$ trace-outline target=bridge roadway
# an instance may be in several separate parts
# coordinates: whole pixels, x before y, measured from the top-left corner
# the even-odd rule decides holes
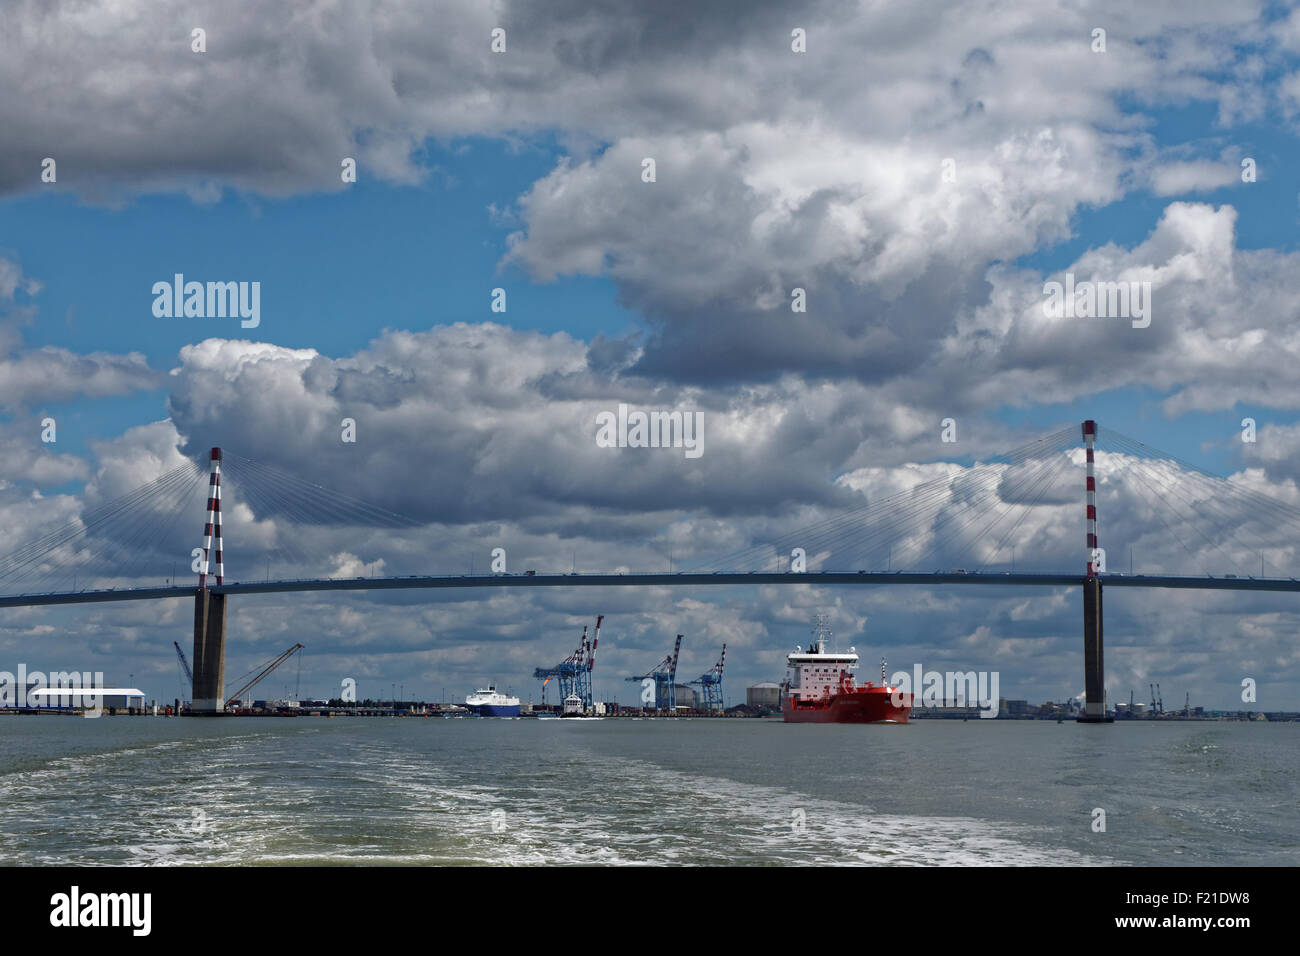
[[[700,573],[696,572],[609,573],[448,575],[371,578],[284,580],[257,582],[234,582],[208,588],[211,592],[225,594],[260,594],[317,591],[358,591],[516,587],[703,586],[806,583],[822,585],[925,585],[1082,586],[1086,580],[1081,574],[1009,572],[815,571],[807,572]],[[1103,587],[1131,587],[1293,592],[1300,591],[1300,579],[1278,578],[1106,574],[1098,575]],[[86,590],[70,592],[0,596],[0,608],[194,597],[196,586],[166,586],[162,587]]]

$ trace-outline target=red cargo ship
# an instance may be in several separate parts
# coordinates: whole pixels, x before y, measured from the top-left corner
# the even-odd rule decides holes
[[[824,616],[819,615],[813,629],[813,642],[806,651],[797,646],[794,652],[788,655],[788,665],[792,673],[782,685],[782,709],[785,722],[907,723],[913,703],[912,695],[887,685],[883,658],[880,686],[870,682],[858,687],[853,673],[859,658],[852,646],[847,653],[827,652],[826,644],[829,633]]]

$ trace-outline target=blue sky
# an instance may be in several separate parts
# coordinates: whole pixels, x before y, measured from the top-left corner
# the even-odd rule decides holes
[[[153,368],[169,368],[181,346],[207,335],[240,335],[239,331],[198,319],[156,319],[151,313],[153,284],[180,272],[197,282],[252,275],[262,283],[263,322],[257,337],[290,348],[313,348],[334,357],[359,350],[386,327],[414,328],[491,318],[518,328],[590,338],[598,332],[619,336],[635,328],[636,316],[618,306],[613,284],[599,278],[570,278],[550,284],[532,283],[516,269],[498,269],[510,228],[493,221],[489,207],[506,209],[526,186],[555,165],[555,148],[518,149],[497,140],[479,139],[444,148],[431,141],[424,148],[434,172],[428,182],[406,187],[364,181],[332,194],[283,199],[248,197],[227,189],[216,202],[196,202],[187,196],[146,196],[122,205],[93,205],[73,196],[32,194],[6,202],[4,245],[30,275],[41,277],[40,322],[27,331],[27,343],[87,351],[132,349],[144,352]],[[72,402],[65,409],[101,438],[164,411],[162,390],[114,402]],[[491,289],[507,289],[509,313],[491,315]]]

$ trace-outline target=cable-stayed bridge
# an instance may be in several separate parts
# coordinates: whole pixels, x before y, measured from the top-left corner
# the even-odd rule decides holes
[[[206,472],[190,461],[121,496],[86,508],[72,519],[0,557],[0,608],[190,598],[194,603],[194,705],[197,713],[222,710],[226,603],[234,595],[357,590],[795,584],[826,586],[961,585],[1081,587],[1084,599],[1085,720],[1104,721],[1102,588],[1143,587],[1249,591],[1300,591],[1293,569],[1300,507],[1257,490],[1249,474],[1228,481],[1116,432],[1086,422],[968,466],[940,463],[858,473],[841,491],[859,503],[850,509],[824,509],[811,521],[798,514],[747,534],[750,540],[737,550],[676,570],[534,571],[387,575],[334,548],[330,534],[345,529],[356,550],[426,555],[441,539],[435,526],[248,459],[212,448]],[[265,561],[266,577],[226,581],[222,520],[233,516],[253,572]],[[205,512],[203,545],[186,549],[189,526],[201,507]],[[1110,560],[1097,532],[1099,494],[1111,544]],[[270,564],[317,573],[271,579]],[[1141,573],[1132,565],[1135,553],[1143,554]],[[223,489],[234,491],[223,512]]]

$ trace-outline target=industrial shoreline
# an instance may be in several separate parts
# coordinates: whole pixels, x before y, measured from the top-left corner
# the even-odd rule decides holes
[[[321,718],[356,717],[428,718],[485,720],[500,719],[525,720],[560,719],[557,713],[536,711],[509,718],[479,716],[455,705],[417,705],[413,706],[309,707],[255,708],[229,711],[218,714],[194,713],[184,709],[178,712],[171,706],[152,708],[105,707],[98,716],[214,717],[316,717]],[[1117,716],[1116,723],[1187,722],[1300,722],[1300,712],[1215,711],[1200,713],[1167,713],[1142,717]],[[702,711],[667,713],[626,710],[598,715],[583,715],[585,720],[690,720],[763,719],[781,721],[781,713],[754,712],[742,706],[722,713]],[[1065,721],[1066,717],[1049,713],[1015,714],[1000,712],[993,718],[982,717],[979,708],[950,708],[916,707],[911,719],[972,721],[983,720]],[[85,708],[57,707],[10,707],[0,707],[0,715],[90,717]]]

